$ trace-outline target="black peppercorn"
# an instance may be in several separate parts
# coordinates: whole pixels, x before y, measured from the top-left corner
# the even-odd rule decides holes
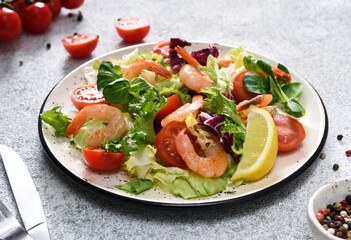
[[[351,205],[351,195],[347,195],[345,199],[347,203]]]
[[[334,164],[333,166],[333,170],[336,171],[339,169],[339,165],[338,164]]]
[[[344,135],[339,134],[338,136],[337,134],[337,140],[340,140],[338,141],[342,140],[343,136]]]
[[[81,11],[79,11],[79,13],[77,17],[77,21],[79,21],[79,22],[83,20],[83,16]]]

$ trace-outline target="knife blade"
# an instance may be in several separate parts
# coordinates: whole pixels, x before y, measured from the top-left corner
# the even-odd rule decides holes
[[[31,176],[27,168],[19,155],[9,147],[0,144],[0,152],[2,159],[10,184],[19,211],[25,228],[27,232],[34,240],[39,239],[46,240],[50,238],[47,226],[46,219],[42,206],[39,194],[35,186]]]

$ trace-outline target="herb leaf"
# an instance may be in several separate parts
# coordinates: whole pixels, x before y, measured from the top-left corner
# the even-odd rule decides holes
[[[269,92],[269,87],[270,89],[269,83],[266,82],[265,79],[254,73],[248,72],[244,75],[243,80],[244,88],[251,92],[259,94],[268,94]]]
[[[98,78],[97,85],[99,91],[103,88],[104,88],[112,82],[122,77],[122,72],[120,66],[113,66],[113,64],[111,62],[107,61],[102,61],[99,67],[98,71],[97,80]]]
[[[55,135],[58,136],[66,136],[66,131],[68,126],[69,126],[71,119],[68,117],[62,114],[61,110],[59,109],[62,107],[58,106],[57,106],[48,111],[45,111],[45,112],[41,114],[41,119],[46,123],[52,126],[55,130]]]

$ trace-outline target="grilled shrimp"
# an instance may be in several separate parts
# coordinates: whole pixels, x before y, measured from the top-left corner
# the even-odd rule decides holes
[[[196,111],[202,107],[203,101],[203,97],[200,95],[195,95],[192,100],[192,103],[187,103],[182,106],[164,118],[161,122],[161,126],[163,127],[167,125],[169,123],[175,120],[176,121],[181,122],[185,121],[186,117],[191,113],[195,113]]]
[[[189,88],[196,91],[200,91],[202,89],[208,88],[213,86],[212,80],[206,72],[207,71],[199,71],[198,68],[201,64],[195,59],[181,47],[175,47],[175,49],[182,57],[188,64],[186,64],[180,69],[179,74],[179,78],[181,82]]]
[[[120,67],[122,67],[123,76],[129,80],[131,80],[139,75],[140,75],[143,70],[148,70],[152,71],[161,76],[168,79],[172,78],[173,74],[163,66],[160,64],[148,59],[143,59],[134,62],[128,65],[124,65]]]
[[[175,142],[177,151],[190,169],[204,177],[210,178],[213,177],[218,177],[222,175],[228,167],[227,155],[222,145],[217,141],[213,146],[206,150],[204,149],[205,157],[199,156],[195,151],[194,147],[189,138],[187,134],[185,134],[185,129],[176,136]]]
[[[249,100],[245,100],[241,102],[236,106],[236,109],[239,113],[240,111],[240,116],[245,119],[247,117],[249,110],[250,105],[254,105],[260,108],[267,107],[265,108],[269,111],[273,111],[273,107],[270,108],[269,106],[266,106],[272,101],[273,97],[271,94],[266,94],[264,95],[259,95]]]
[[[116,138],[121,136],[125,132],[126,128],[126,123],[123,116],[121,112],[118,108],[114,107],[104,104],[97,104],[93,105],[89,105],[83,108],[76,116],[72,121],[68,127],[65,134],[69,137],[74,137],[79,131],[86,121],[87,120],[93,118],[100,119],[104,119],[108,120],[108,125],[101,129],[90,129],[86,136],[86,142],[88,146],[95,147],[99,147],[103,141],[107,141],[112,138]]]

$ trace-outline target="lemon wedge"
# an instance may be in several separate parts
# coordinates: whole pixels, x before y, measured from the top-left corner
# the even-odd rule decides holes
[[[278,138],[276,128],[272,116],[266,111],[251,105],[247,121],[247,130],[245,140],[243,147],[243,155],[234,174],[230,180],[233,181],[240,179],[247,181],[255,181],[260,179],[270,171],[274,164],[278,149]]]

